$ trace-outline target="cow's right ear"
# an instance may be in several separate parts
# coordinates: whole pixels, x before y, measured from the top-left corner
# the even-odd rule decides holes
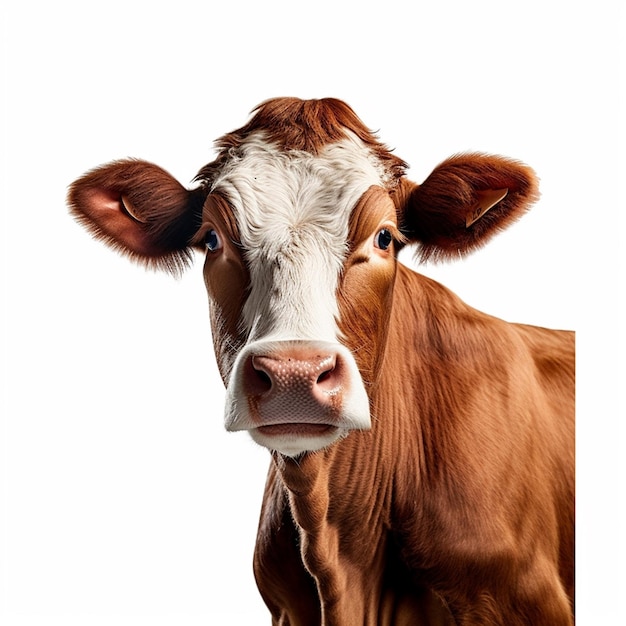
[[[151,267],[166,270],[176,274],[187,266],[191,258],[190,241],[200,224],[202,207],[207,194],[206,189],[187,190],[167,172],[155,165],[144,161],[127,159],[106,164],[91,171],[71,184],[68,195],[68,203],[71,212],[81,224],[97,238],[101,239],[110,246]]]

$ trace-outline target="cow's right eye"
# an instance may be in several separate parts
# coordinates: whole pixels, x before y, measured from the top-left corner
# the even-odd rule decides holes
[[[213,252],[221,248],[222,245],[221,240],[218,234],[213,228],[207,231],[205,238],[205,244],[206,248],[209,252]]]

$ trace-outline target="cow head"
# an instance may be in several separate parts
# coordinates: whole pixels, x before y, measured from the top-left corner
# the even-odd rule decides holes
[[[210,301],[213,340],[219,369],[227,389],[225,420],[228,431],[248,430],[257,443],[290,456],[326,447],[353,430],[370,427],[369,398],[380,374],[399,249],[408,243],[418,243],[420,258],[460,256],[484,244],[493,234],[521,215],[536,198],[536,181],[531,169],[505,158],[475,154],[456,155],[443,163],[419,186],[405,178],[405,164],[374,137],[345,103],[332,99],[305,101],[281,97],[259,106],[246,126],[219,139],[217,158],[198,172],[195,189],[187,190],[161,168],[143,161],[123,160],[97,168],[71,185],[68,202],[75,216],[92,232],[112,246],[153,267],[178,272],[188,264],[193,249],[205,251],[204,277]]]

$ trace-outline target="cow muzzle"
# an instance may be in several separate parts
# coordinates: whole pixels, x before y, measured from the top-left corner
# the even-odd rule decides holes
[[[296,456],[307,451],[319,450],[342,438],[351,430],[361,430],[370,428],[369,401],[354,359],[344,346],[329,342],[294,340],[295,341],[256,342],[246,347],[237,358],[227,390],[225,417],[226,428],[231,431],[248,430],[255,441],[261,445],[289,456]]]

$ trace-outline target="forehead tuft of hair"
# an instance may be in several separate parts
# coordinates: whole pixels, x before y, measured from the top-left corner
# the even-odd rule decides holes
[[[404,175],[407,164],[380,142],[375,134],[367,128],[351,108],[341,100],[334,98],[304,100],[292,97],[282,97],[268,100],[257,106],[251,113],[251,119],[241,128],[226,134],[216,141],[215,145],[219,152],[218,157],[200,170],[196,179],[209,183],[229,158],[231,153],[244,143],[250,135],[262,132],[266,139],[286,151],[303,151],[317,155],[328,145],[339,141],[347,136],[347,130],[355,135],[379,158],[389,175],[389,179],[394,182]]]

